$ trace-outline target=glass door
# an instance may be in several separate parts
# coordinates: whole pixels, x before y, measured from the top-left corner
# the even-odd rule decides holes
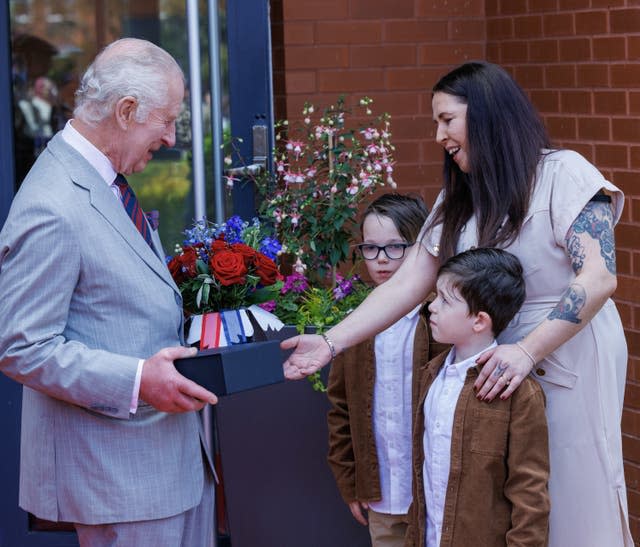
[[[0,158],[4,177],[0,177],[0,229],[5,220],[12,199],[29,169],[52,135],[72,116],[73,97],[80,75],[101,48],[117,38],[131,36],[151,40],[170,52],[182,67],[188,83],[182,113],[178,121],[176,146],[155,155],[145,170],[129,178],[144,209],[160,211],[160,234],[167,254],[173,252],[175,245],[182,242],[182,230],[202,214],[216,221],[233,212],[249,217],[255,209],[253,194],[247,184],[229,197],[224,190],[220,144],[224,134],[240,138],[242,157],[252,159],[255,155],[252,145],[257,126],[265,129],[258,134],[267,135],[267,149],[271,148],[272,107],[269,17],[269,0],[10,0],[0,8],[0,113],[11,122],[0,129]],[[42,546],[76,546],[77,540],[67,525],[56,525],[36,519],[17,508],[21,387],[0,373],[0,400],[4,404],[0,417],[0,433],[4,446],[0,459],[0,545]]]

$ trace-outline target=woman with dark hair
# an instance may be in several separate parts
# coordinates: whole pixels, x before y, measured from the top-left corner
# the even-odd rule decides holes
[[[499,338],[499,346],[478,359],[483,366],[476,383],[477,397],[489,401],[498,396],[506,400],[530,372],[540,383],[546,395],[551,468],[550,485],[551,506],[549,546],[633,546],[628,524],[620,428],[626,371],[627,349],[620,318],[610,297],[616,289],[614,227],[622,212],[624,195],[582,156],[570,150],[552,150],[542,122],[524,92],[502,68],[486,62],[469,62],[455,69],[434,85],[432,100],[437,142],[444,147],[444,186],[422,231],[421,245],[413,245],[400,269],[348,317],[321,337],[307,335],[284,341],[283,347],[296,349],[284,365],[288,378],[298,378],[318,370],[339,352],[387,327],[423,299],[433,290],[438,264],[455,254],[472,247],[500,247],[514,253],[523,264],[528,296],[518,314]]]

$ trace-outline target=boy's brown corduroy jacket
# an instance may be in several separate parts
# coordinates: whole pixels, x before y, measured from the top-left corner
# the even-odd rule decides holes
[[[452,435],[450,471],[445,501],[440,547],[467,547],[472,545],[498,547],[502,546],[543,547],[547,545],[550,502],[547,487],[549,472],[547,425],[544,407],[544,395],[539,385],[532,378],[526,378],[508,400],[494,399],[491,403],[481,402],[476,398],[473,386],[481,367],[473,367],[469,370],[455,409]],[[423,470],[424,403],[428,390],[445,360],[448,353],[444,352],[418,371],[416,380],[419,387],[419,393],[415,406],[415,418],[413,428],[413,502],[409,512],[409,526],[404,547],[423,547],[425,543],[425,508]]]
[[[355,500],[366,501],[376,501],[381,499],[379,479],[379,471],[372,420],[375,373],[374,339],[370,339],[338,355],[331,366],[328,383],[328,395],[332,406],[328,413],[329,445],[328,461],[337,483],[338,488],[345,502],[349,503]],[[413,359],[414,379],[419,368],[427,363],[429,359],[447,347],[441,344],[430,344],[426,303],[421,310],[414,338]],[[413,402],[415,406],[418,384],[413,380]]]

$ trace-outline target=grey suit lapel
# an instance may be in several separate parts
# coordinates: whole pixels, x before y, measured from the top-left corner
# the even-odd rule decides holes
[[[149,246],[138,231],[123,207],[97,172],[80,154],[63,140],[59,133],[49,142],[48,147],[52,154],[58,158],[67,171],[73,183],[87,190],[90,196],[90,202],[93,208],[108,221],[111,226],[118,232],[129,247],[162,279],[167,283],[179,294],[179,290],[172,278],[162,256],[157,233],[153,237],[155,253]]]

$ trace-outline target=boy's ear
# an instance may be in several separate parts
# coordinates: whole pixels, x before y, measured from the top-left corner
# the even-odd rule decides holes
[[[488,313],[481,311],[475,316],[475,320],[473,325],[473,329],[475,333],[481,333],[489,331],[492,331],[492,320]]]

